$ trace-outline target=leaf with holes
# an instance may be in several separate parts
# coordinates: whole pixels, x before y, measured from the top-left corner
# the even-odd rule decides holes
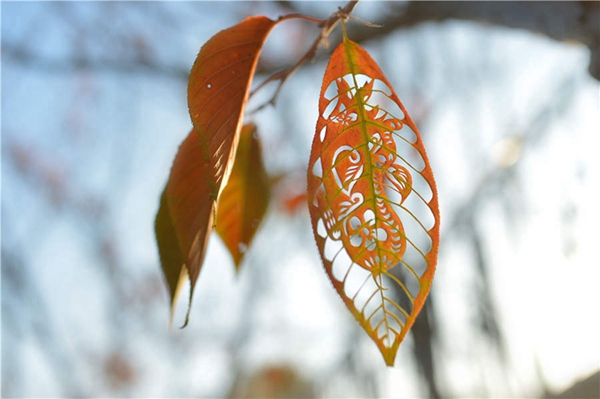
[[[270,196],[270,183],[263,163],[261,149],[255,125],[249,124],[244,126],[241,133],[235,161],[229,179],[218,200],[216,230],[231,253],[237,270],[266,212]]]
[[[191,71],[188,86],[188,105],[194,129],[181,146],[173,165],[166,190],[166,207],[169,213],[169,223],[161,221],[160,226],[165,227],[170,223],[186,265],[182,267],[189,277],[191,286],[186,325],[189,317],[194,289],[202,264],[216,209],[216,203],[231,170],[239,138],[245,108],[249,95],[249,91],[261,49],[268,34],[277,22],[264,17],[251,17],[232,27],[217,33],[201,49]],[[177,297],[170,281],[172,305]],[[157,233],[157,240],[164,235]]]
[[[417,317],[429,292],[435,268],[439,243],[439,216],[437,192],[431,168],[418,130],[382,72],[366,51],[345,37],[332,55],[324,76],[319,102],[319,115],[308,168],[308,201],[313,231],[326,272],[347,307],[377,345],[387,365],[393,365],[398,348]]]

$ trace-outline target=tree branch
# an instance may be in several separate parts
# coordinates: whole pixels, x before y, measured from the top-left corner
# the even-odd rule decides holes
[[[251,92],[251,96],[269,83],[275,81],[279,81],[278,87],[270,100],[253,111],[254,113],[268,105],[274,105],[283,85],[291,75],[295,72],[306,62],[315,58],[318,49],[322,44],[326,42],[329,35],[338,24],[342,20],[349,18],[354,8],[359,0],[350,0],[346,6],[331,14],[327,20],[320,21],[322,28],[321,32],[314,41],[310,48],[294,65],[274,74],[261,83],[258,87]],[[282,20],[302,17],[307,19],[301,14],[291,14],[278,18]],[[318,22],[317,19],[312,22]]]
[[[147,73],[185,81],[189,78],[189,69],[176,66],[161,65],[145,59],[135,58],[126,61],[117,59],[103,59],[93,60],[83,57],[77,57],[61,59],[54,59],[38,55],[28,50],[15,46],[10,43],[2,43],[2,50],[3,56],[12,61],[27,67],[49,73],[71,73],[74,69],[79,70],[91,70],[98,72],[139,73]]]
[[[586,45],[591,51],[589,70],[592,76],[600,81],[600,2],[569,1],[565,2],[516,2],[512,1],[494,2],[452,2],[440,1],[430,2],[413,1],[409,3],[393,4],[383,20],[375,21],[383,27],[375,28],[355,23],[352,28],[352,41],[361,42],[380,39],[398,30],[408,29],[425,22],[441,22],[452,19],[466,21],[473,21],[539,33],[558,41],[574,41]],[[3,52],[12,59],[27,66],[58,73],[70,71],[74,68],[112,71],[126,73],[130,73],[143,71],[178,79],[188,79],[189,69],[175,66],[159,65],[145,59],[135,59],[125,62],[118,60],[90,60],[82,58],[59,60],[45,59],[35,54],[27,52],[8,43],[3,43]],[[269,64],[269,68],[258,68],[257,73],[269,75],[289,67],[289,59],[283,59]],[[283,2],[290,12],[305,13],[307,10],[299,10],[296,2]],[[326,55],[320,54],[315,59],[323,59]]]
[[[513,1],[491,2],[410,1],[407,5],[403,3],[390,6],[390,12],[386,13],[385,19],[376,22],[383,27],[375,29],[356,23],[352,28],[352,41],[361,42],[380,39],[398,30],[411,28],[425,22],[442,22],[453,19],[465,21],[472,21],[518,29],[522,29],[541,34],[558,41],[573,41],[581,43],[589,47],[591,51],[590,74],[600,81],[600,2],[581,2],[577,1],[557,2],[517,2]],[[288,3],[288,7],[293,7],[295,3]]]

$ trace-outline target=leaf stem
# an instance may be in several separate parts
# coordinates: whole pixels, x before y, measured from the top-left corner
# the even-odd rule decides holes
[[[316,23],[320,26],[322,26],[328,21],[325,19],[320,19],[316,18],[306,15],[298,13],[292,13],[294,14],[289,14],[278,17],[278,21],[282,21],[290,19],[301,19]]]
[[[343,19],[341,20],[342,24],[342,31],[343,39],[345,42],[348,38],[347,37],[346,29],[346,25],[345,23],[346,19]]]

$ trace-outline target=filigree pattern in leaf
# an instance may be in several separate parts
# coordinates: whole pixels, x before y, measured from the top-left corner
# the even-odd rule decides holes
[[[347,307],[380,349],[386,364],[393,365],[398,347],[413,324],[429,292],[435,268],[439,241],[439,215],[437,194],[433,176],[419,132],[389,83],[377,65],[359,45],[345,38],[332,55],[324,77],[319,103],[319,117],[311,151],[308,173],[308,202],[314,234],[326,272]]]
[[[270,186],[268,176],[263,163],[261,148],[255,124],[248,124],[243,127],[232,171],[227,183],[218,199],[216,230],[231,253],[237,270],[264,216],[268,206],[270,195]]]

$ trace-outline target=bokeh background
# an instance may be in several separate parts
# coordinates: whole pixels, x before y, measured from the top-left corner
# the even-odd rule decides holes
[[[384,26],[376,29],[352,20],[347,27],[350,38],[360,42],[380,65],[421,130],[437,180],[441,203],[442,239],[437,272],[429,302],[399,352],[395,368],[386,368],[380,355],[335,294],[320,264],[305,205],[293,206],[305,189],[305,172],[317,114],[317,99],[328,53],[339,42],[339,34],[285,84],[276,105],[247,117],[258,124],[267,170],[278,179],[268,213],[237,276],[229,254],[217,236],[212,237],[194,298],[190,326],[168,330],[168,293],[161,274],[153,228],[155,213],[178,146],[191,128],[186,101],[186,79],[199,49],[213,34],[254,14],[276,17],[294,11],[325,19],[345,2],[273,2],[2,2],[1,6],[2,308],[2,397],[598,397],[600,350],[598,230],[600,194],[599,3],[509,3],[359,2],[353,15]],[[313,23],[293,19],[276,27],[266,44],[254,84],[299,60],[320,31]],[[252,99],[250,110],[267,101],[277,85],[271,85]],[[177,309],[175,325],[181,325],[186,308],[185,292]]]

